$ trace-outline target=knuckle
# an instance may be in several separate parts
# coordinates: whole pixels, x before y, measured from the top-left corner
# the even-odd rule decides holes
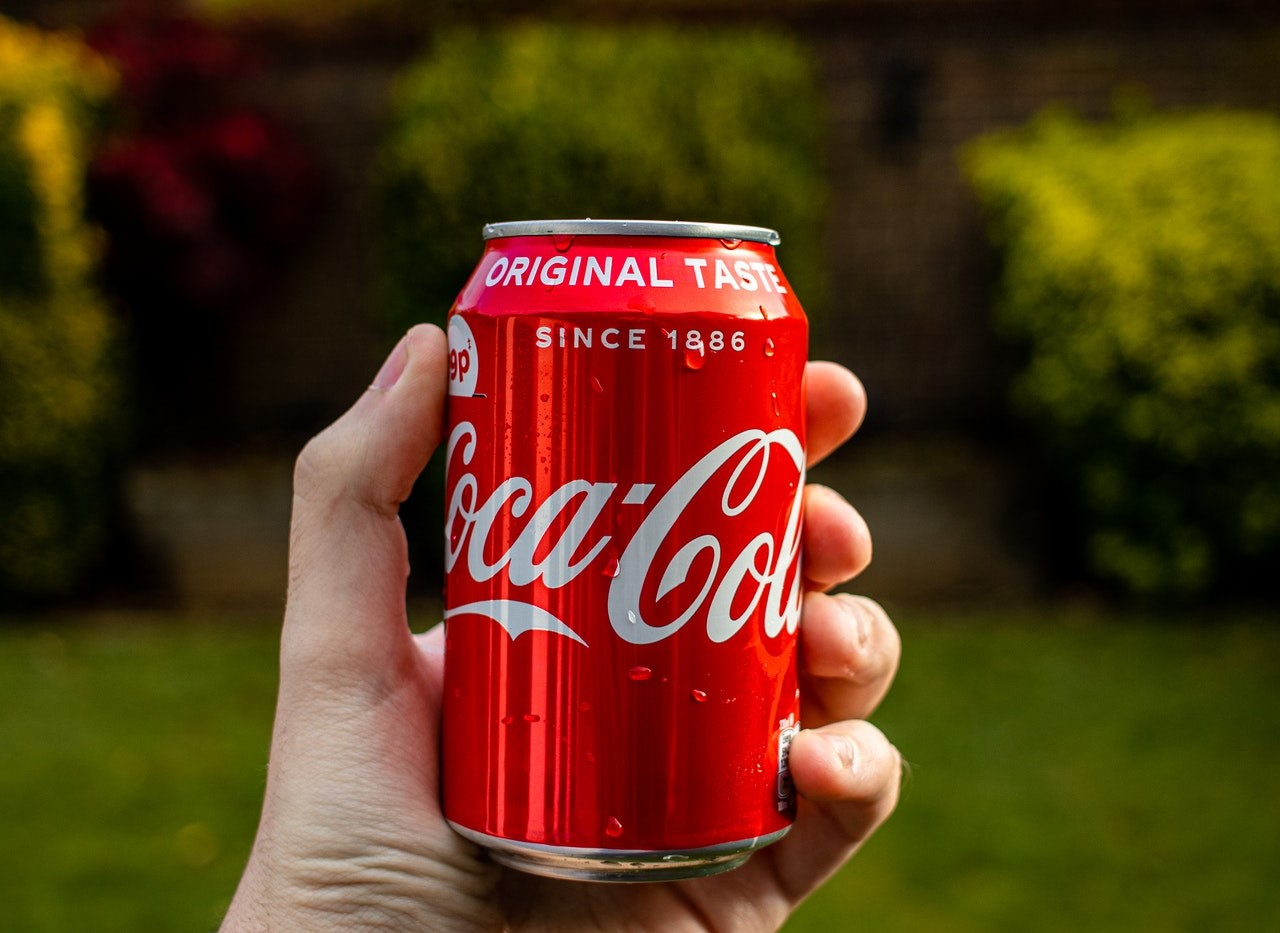
[[[896,631],[879,605],[866,598],[849,594],[837,594],[836,598],[841,604],[846,616],[849,636],[845,641],[846,655],[843,659],[846,678],[858,685],[871,685],[887,679],[897,670],[899,643]]]
[[[348,458],[346,442],[336,425],[328,428],[308,441],[299,454],[295,462],[293,479],[295,495],[305,500],[319,500],[334,496],[344,485]]]

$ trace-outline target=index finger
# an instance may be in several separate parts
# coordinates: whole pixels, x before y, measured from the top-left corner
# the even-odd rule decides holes
[[[857,430],[867,411],[867,397],[863,385],[851,371],[836,363],[825,361],[810,361],[806,368],[807,461],[809,466],[816,464],[838,447]]]

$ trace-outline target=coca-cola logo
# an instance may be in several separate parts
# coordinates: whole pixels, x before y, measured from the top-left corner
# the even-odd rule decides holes
[[[615,635],[636,645],[651,644],[672,636],[696,618],[705,618],[705,633],[712,642],[726,642],[754,617],[760,617],[766,637],[797,631],[802,593],[799,567],[805,458],[802,441],[789,429],[743,431],[716,445],[660,494],[652,484],[570,480],[535,504],[534,485],[527,477],[509,476],[485,492],[470,467],[477,448],[477,430],[471,422],[461,422],[451,432],[446,453],[450,490],[446,521],[446,567],[454,597],[454,570],[480,585],[499,577],[500,592],[537,585],[553,591],[566,586],[597,564],[608,579],[606,612]],[[447,607],[445,619],[480,615],[502,626],[513,639],[531,630],[559,634],[586,645],[583,635],[548,610],[524,599],[489,598]],[[709,496],[717,514],[699,527],[739,528],[730,549],[710,529],[685,542],[672,539],[692,502],[707,504]],[[627,541],[616,541],[600,519],[610,505],[645,507],[654,502]],[[741,523],[760,518],[750,507],[767,498],[786,511],[779,531],[778,513],[743,545]],[[676,591],[685,595],[678,606],[659,616],[654,606]]]

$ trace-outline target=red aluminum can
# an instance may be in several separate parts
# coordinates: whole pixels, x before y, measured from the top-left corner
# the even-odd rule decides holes
[[[796,639],[803,585],[800,571],[807,322],[774,254],[778,234],[762,228],[652,221],[567,220],[495,224],[485,228],[485,252],[450,313],[446,520],[446,652],[443,739],[445,816],[459,833],[490,849],[495,860],[532,873],[591,880],[668,880],[728,870],[788,831],[795,809],[786,756],[799,716]]]

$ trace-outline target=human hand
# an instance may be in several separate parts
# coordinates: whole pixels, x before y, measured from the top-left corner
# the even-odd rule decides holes
[[[623,885],[550,880],[502,869],[448,827],[440,811],[438,757],[444,637],[441,625],[415,637],[406,618],[407,547],[397,512],[442,436],[447,373],[445,337],[438,328],[420,324],[401,340],[371,386],[347,413],[308,444],[296,463],[289,585],[282,637],[279,692],[263,811],[252,851],[222,931],[498,930],[773,930],[889,816],[897,801],[902,759],[877,728],[864,721],[886,693],[899,662],[900,640],[887,615],[871,600],[824,592],[859,573],[870,560],[870,535],[858,514],[835,491],[811,484],[805,494],[805,563],[807,583],[801,634],[802,730],[791,745],[790,768],[800,799],[792,832],[732,872],[687,881]],[[816,463],[853,433],[866,411],[863,388],[847,370],[830,363],[810,363],[807,374],[809,460]]]

